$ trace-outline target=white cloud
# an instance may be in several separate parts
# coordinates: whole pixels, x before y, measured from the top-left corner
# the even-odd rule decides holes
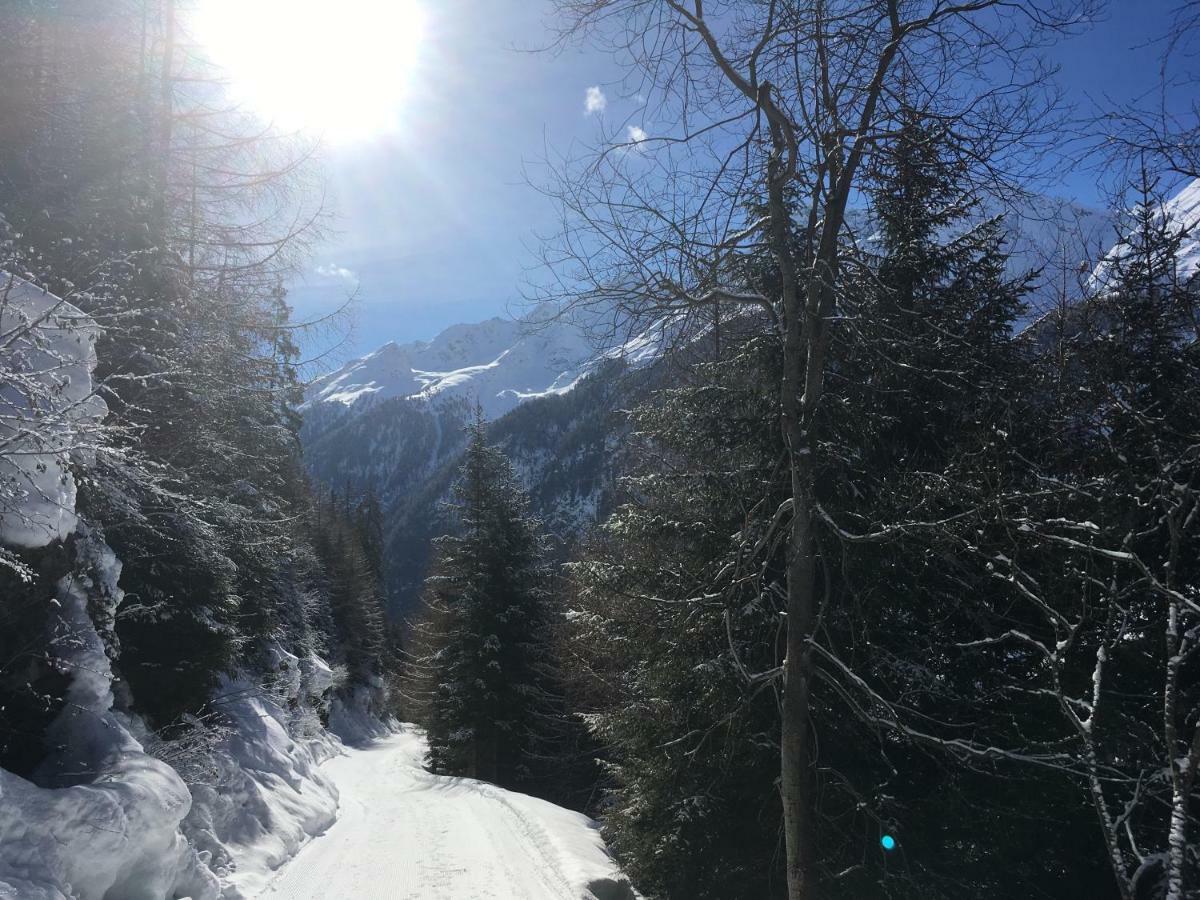
[[[316,274],[328,278],[335,278],[350,282],[357,282],[358,278],[355,272],[345,267],[333,264],[318,265],[315,270]]]
[[[630,143],[638,144],[646,140],[648,137],[647,133],[640,126],[634,125],[630,125],[627,129],[628,139]]]
[[[599,86],[591,86],[586,89],[584,106],[585,110],[585,116],[604,111],[607,106],[607,98]]]

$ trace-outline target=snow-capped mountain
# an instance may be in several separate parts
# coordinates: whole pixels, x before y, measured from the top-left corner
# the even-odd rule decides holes
[[[425,574],[430,540],[450,527],[443,509],[465,443],[464,428],[477,401],[490,421],[490,437],[503,447],[532,494],[533,508],[556,536],[566,540],[602,515],[621,467],[624,427],[615,411],[632,404],[658,378],[670,378],[649,365],[673,355],[663,353],[679,332],[663,321],[643,331],[593,338],[604,330],[567,317],[557,317],[544,305],[519,318],[495,318],[451,327],[429,341],[388,344],[313,382],[307,391],[302,436],[307,464],[316,481],[355,495],[370,489],[378,495],[385,513],[387,591],[396,614],[411,612]],[[1068,202],[1042,198],[1006,215],[1011,274],[1042,271],[1043,294],[1028,297],[1032,318],[1057,300],[1057,268],[1077,273],[1081,261],[1101,258],[1116,236],[1109,216]],[[853,230],[869,241],[872,230],[863,222]]]
[[[1157,214],[1158,221],[1165,222],[1167,231],[1179,239],[1179,245],[1175,254],[1176,273],[1181,280],[1186,280],[1200,272],[1200,177],[1186,185],[1174,195],[1162,202]],[[1114,264],[1126,256],[1129,251],[1129,244],[1120,240],[1105,254],[1092,273],[1090,285],[1092,290],[1104,290],[1107,283],[1115,273]],[[1132,229],[1132,220],[1125,225]]]
[[[555,317],[552,308],[543,304],[517,319],[493,318],[479,323],[454,325],[430,340],[401,344],[392,342],[314,381],[308,389],[304,412],[323,404],[334,404],[361,413],[383,400],[401,398],[427,402],[464,399],[473,406],[477,401],[488,419],[498,418],[526,400],[566,393],[606,359],[621,358],[634,365],[656,358],[662,349],[664,328],[660,322],[628,340],[596,340],[577,318]]]
[[[518,318],[495,317],[478,323],[453,325],[429,341],[392,342],[315,380],[308,389],[304,412],[323,405],[362,413],[379,402],[397,397],[422,402],[463,399],[471,406],[478,402],[487,418],[496,419],[527,400],[566,393],[607,359],[619,358],[636,367],[659,357],[664,345],[664,324],[660,322],[639,333],[596,339],[598,329],[582,324],[578,316],[555,316],[553,306],[539,305]],[[1111,245],[1114,233],[1109,215],[1061,199],[1037,198],[1006,214],[1012,274],[1063,266],[1072,270],[1102,247]],[[1029,300],[1035,314],[1051,303],[1035,293]],[[1188,202],[1200,206],[1199,188]],[[1046,291],[1052,290],[1052,279],[1045,279]],[[869,234],[870,228],[854,228],[860,233]]]

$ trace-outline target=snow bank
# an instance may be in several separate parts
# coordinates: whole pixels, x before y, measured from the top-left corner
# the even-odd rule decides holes
[[[45,732],[49,754],[30,781],[0,768],[0,900],[213,900],[256,895],[271,872],[335,820],[338,793],[318,765],[342,748],[321,726],[320,712],[328,713],[336,678],[327,663],[315,657],[302,660],[278,647],[270,651],[273,673],[265,689],[245,680],[227,682],[217,699],[223,730],[197,722],[201,735],[225,734],[215,752],[160,740],[139,719],[114,711],[113,676],[106,649],[91,617],[110,622],[122,600],[119,560],[99,535],[75,515],[76,485],[67,466],[73,461],[87,461],[92,429],[108,411],[91,384],[98,330],[94,322],[70,304],[0,271],[0,547],[41,547],[62,540],[73,557],[72,573],[57,584],[49,638],[52,664],[70,678],[62,711]],[[190,788],[173,765],[145,750],[144,741],[198,781]]]
[[[88,448],[87,432],[108,410],[92,389],[97,325],[74,306],[0,271],[0,546],[41,547],[74,534],[72,573],[57,583],[49,646],[52,664],[70,677],[65,706],[45,734],[50,751],[33,782],[0,769],[0,898],[11,900],[160,900],[165,896],[216,900],[218,882],[178,829],[192,802],[186,785],[170,766],[146,754],[123,718],[113,711],[112,673],[104,645],[88,613],[89,603],[111,614],[123,597],[118,585],[121,565],[100,537],[78,521],[75,511],[76,485],[68,469],[70,457]]]
[[[221,739],[190,765],[175,762],[192,780],[190,787],[170,764],[145,752],[141,740],[156,740],[139,720],[113,712],[112,673],[104,647],[88,613],[89,604],[113,611],[121,601],[120,564],[111,550],[84,524],[80,524],[73,542],[77,573],[59,582],[53,643],[57,666],[71,677],[64,710],[47,731],[52,752],[37,774],[37,784],[0,769],[0,900],[161,900],[183,896],[192,900],[241,900],[259,895],[276,869],[296,854],[304,843],[330,826],[338,814],[338,791],[319,765],[344,750],[340,741],[322,727],[319,716],[330,711],[336,674],[317,656],[300,659],[278,646],[269,651],[273,671],[264,688],[247,678],[226,680],[213,704],[223,722]],[[336,704],[348,728],[361,737],[385,731],[366,704],[364,698]],[[160,741],[157,750],[171,749]]]
[[[267,692],[244,679],[225,682],[214,704],[232,725],[228,735],[212,758],[214,776],[209,782],[192,786],[193,804],[182,830],[207,857],[224,888],[223,899],[234,900],[256,896],[264,888],[273,871],[297,853],[306,840],[325,831],[338,815],[338,791],[319,767],[323,761],[341,752],[341,744],[321,727],[311,704],[328,704],[334,675],[327,664],[315,656],[302,661],[278,646],[271,651],[276,675]]]
[[[186,785],[170,766],[147,755],[122,718],[112,711],[111,670],[101,641],[87,612],[89,598],[101,602],[120,602],[116,581],[121,569],[110,549],[93,534],[82,528],[75,545],[79,573],[59,582],[53,645],[55,664],[72,675],[65,708],[48,731],[53,750],[39,775],[40,782],[63,786],[43,787],[0,769],[0,898],[7,900],[158,900],[165,897],[189,897],[193,900],[216,900],[219,883],[178,829],[192,802]]]
[[[105,402],[94,392],[91,376],[96,364],[95,342],[100,332],[95,322],[73,305],[0,270],[0,543],[17,547],[40,547],[67,537],[78,523],[74,513],[76,485],[68,469],[70,453],[86,448],[86,431],[108,413]]]

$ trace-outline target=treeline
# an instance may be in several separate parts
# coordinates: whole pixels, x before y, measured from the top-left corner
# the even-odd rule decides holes
[[[347,669],[350,685],[378,685],[384,656],[377,525],[360,505],[311,494],[302,466],[295,409],[301,397],[297,332],[283,287],[317,234],[322,212],[309,159],[313,148],[263,128],[223,102],[219,81],[188,38],[184,14],[173,0],[58,0],[49,3],[5,4],[0,22],[0,279],[21,278],[64,298],[99,324],[97,382],[110,411],[86,455],[74,454],[79,509],[87,528],[113,548],[121,564],[122,603],[92,610],[118,677],[117,703],[168,734],[185,728],[212,698],[223,676],[266,674],[273,645],[301,657],[316,653]],[[58,579],[73,571],[70,539],[43,549],[14,552],[0,611],[0,765],[27,774],[39,760],[41,730],[61,706],[66,675],[54,670],[45,613]]]
[[[1028,281],[1006,278],[1003,240],[994,223],[955,232],[961,197],[928,132],[914,125],[899,134],[871,188],[880,236],[848,290],[854,318],[834,339],[828,372],[839,399],[821,411],[822,463],[814,474],[818,515],[819,613],[812,638],[813,856],[823,897],[1167,896],[1171,849],[1195,886],[1194,828],[1195,709],[1200,696],[1190,596],[1196,582],[1196,437],[1200,432],[1200,362],[1193,323],[1200,286],[1177,273],[1180,230],[1164,223],[1157,196],[1142,194],[1126,245],[1095,295],[1047,315],[1015,337]],[[628,484],[629,500],[594,537],[590,552],[576,566],[572,648],[585,660],[576,701],[611,754],[614,777],[604,818],[610,839],[641,888],[663,897],[785,896],[778,775],[788,545],[789,485],[776,418],[779,356],[771,341],[755,337],[732,346],[636,414],[644,455]],[[747,285],[763,290],[777,276],[768,260]]]
[[[1187,131],[1170,133],[1114,111],[1103,147],[1135,148],[1132,160],[1106,156],[1104,173],[1119,184],[1115,230],[1099,258],[1080,245],[1065,270],[1012,271],[1005,223],[985,213],[990,197],[1016,189],[1002,165],[1028,163],[1030,143],[1053,136],[1053,99],[1034,84],[994,81],[1089,15],[1088,4],[738,4],[731,19],[683,2],[652,19],[633,1],[562,4],[568,37],[605,37],[679,118],[620,154],[607,150],[557,183],[580,281],[569,301],[647,321],[669,314],[688,324],[690,371],[631,412],[634,465],[623,481],[622,500],[562,577],[508,594],[514,573],[537,568],[488,536],[469,487],[482,469],[467,462],[458,498],[467,535],[440,543],[419,649],[433,768],[522,786],[521,774],[492,765],[493,727],[514,738],[508,756],[535,761],[534,731],[511,713],[546,715],[545,698],[564,698],[548,718],[585,726],[600,768],[593,811],[638,889],[659,898],[1076,897],[1177,900],[1200,895],[1200,604],[1200,290],[1188,203],[1168,199],[1194,172]],[[507,653],[540,660],[555,674],[553,692],[520,678],[501,706],[495,680]],[[1027,306],[1050,282],[1060,287],[1051,309]],[[537,628],[501,628],[518,608]]]
[[[822,897],[1186,897],[1197,889],[1195,765],[1200,662],[1195,652],[1200,424],[1200,280],[1179,267],[1187,232],[1166,218],[1153,182],[1139,183],[1121,243],[1077,298],[1031,323],[1025,301],[1038,273],[1010,274],[1001,221],[979,218],[935,132],[912,120],[878,156],[867,180],[877,239],[860,250],[846,300],[854,312],[831,344],[829,372],[839,398],[821,411],[822,461],[814,476],[818,514],[819,620],[814,626],[811,731],[815,740],[812,851]],[[404,712],[427,725],[431,770],[485,779],[589,809],[640,890],[653,897],[787,897],[779,779],[790,482],[777,418],[780,354],[760,315],[727,321],[720,345],[707,333],[682,352],[693,363],[631,412],[632,460],[619,505],[561,573],[549,567],[543,530],[502,451],[474,424],[452,501],[457,531],[435,542],[433,572],[405,649]],[[735,273],[743,289],[770,292],[779,275],[768,254],[739,258]],[[1171,895],[1172,872],[1189,888]]]

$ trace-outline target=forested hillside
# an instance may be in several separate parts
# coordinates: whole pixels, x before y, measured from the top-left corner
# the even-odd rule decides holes
[[[197,55],[173,2],[66,1],[6,5],[0,18],[0,389],[2,393],[0,602],[0,879],[10,896],[33,896],[41,877],[89,896],[213,896],[233,848],[264,828],[280,832],[275,865],[308,833],[327,825],[336,804],[316,773],[323,723],[350,715],[383,715],[384,627],[377,557],[355,511],[311,494],[300,460],[298,334],[283,287],[320,226],[322,210],[305,143],[270,131],[222,101],[216,77]],[[275,807],[270,784],[242,767],[251,752],[290,738],[312,746],[296,759],[295,789],[310,796],[299,805]],[[88,795],[43,793],[33,786],[67,788],[106,781],[123,812],[112,848],[87,840]],[[40,829],[61,828],[57,852],[37,847]],[[277,723],[278,738],[245,731],[258,718]],[[136,791],[163,805],[159,814],[144,809]]]
[[[535,30],[525,0],[0,0],[0,900],[226,900],[387,897],[457,900],[1032,900],[1200,900],[1200,109],[1200,1],[1129,6],[1087,0],[547,0]],[[526,242],[523,285],[510,284],[516,221]],[[513,33],[546,53],[513,61]],[[536,207],[507,191],[523,175]],[[520,291],[526,306],[495,316]]]
[[[984,73],[1020,58],[1034,64],[1040,39],[1054,41],[1086,19],[1085,5],[739,4],[731,21],[699,4],[668,3],[648,18],[640,3],[563,3],[564,39],[605,46],[659,91],[662,139],[630,132],[584,160],[564,161],[549,188],[564,209],[564,230],[545,253],[566,310],[617,310],[623,322],[673,322],[670,368],[612,382],[617,400],[585,397],[587,378],[551,407],[545,397],[499,417],[487,431],[491,452],[507,452],[545,532],[568,547],[551,585],[554,639],[515,633],[471,618],[520,608],[519,594],[490,593],[471,579],[486,570],[501,532],[486,532],[448,461],[384,507],[409,569],[429,558],[423,605],[407,649],[417,680],[403,696],[436,737],[428,763],[437,770],[477,773],[520,700],[500,700],[488,676],[447,664],[483,632],[486,653],[537,656],[553,667],[569,719],[588,730],[559,746],[594,756],[596,792],[587,801],[633,883],[650,897],[1146,897],[1180,900],[1199,891],[1196,559],[1199,386],[1192,132],[1165,135],[1131,112],[1091,160],[1113,189],[1109,215],[1047,230],[1046,253],[1031,254],[994,209],[1028,209],[1029,143],[1053,133],[1053,93],[1034,83],[998,88]],[[593,471],[564,468],[554,409],[575,408],[605,483],[586,520],[555,516],[562,476],[578,490]],[[409,575],[390,588],[410,608],[417,583]],[[532,689],[522,714],[540,721]]]

